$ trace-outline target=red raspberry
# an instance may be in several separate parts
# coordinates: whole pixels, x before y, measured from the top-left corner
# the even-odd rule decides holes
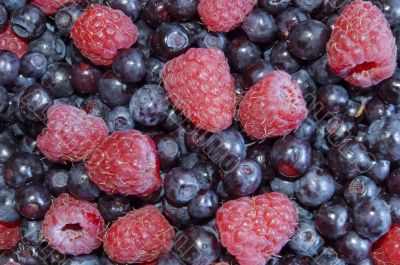
[[[388,233],[375,244],[371,255],[374,260],[376,265],[400,265],[400,225],[392,226]]]
[[[293,235],[298,222],[298,216],[295,207],[285,194],[274,192],[252,197],[244,197],[224,203],[218,211],[216,217],[216,224],[221,236],[221,244],[227,249],[229,253],[236,257],[240,265],[264,265],[274,255],[279,253],[282,248],[289,240]]]
[[[243,22],[248,14],[251,12],[257,1],[255,0],[200,0],[198,7],[198,12],[202,21],[209,30],[217,32],[227,32],[233,29]]]
[[[13,52],[20,58],[27,52],[28,46],[28,41],[25,39],[15,34],[10,25],[8,23],[0,32],[0,50],[8,50]]]
[[[104,143],[95,150],[86,164],[87,171],[91,180],[103,190],[109,194],[117,194],[143,196],[149,194],[161,187],[161,179],[159,173],[159,160],[154,142],[150,137],[135,130],[131,130],[124,132],[116,132],[110,135]]]
[[[166,63],[162,72],[162,76],[165,88],[168,96],[174,105],[198,128],[212,132],[219,132],[227,128],[231,125],[235,110],[235,101],[234,82],[233,78],[230,74],[229,66],[222,51],[215,49],[192,48],[182,55]]]
[[[76,162],[84,160],[89,156],[98,145],[106,140],[109,131],[107,126],[104,121],[100,118],[86,114],[86,112],[73,106],[64,104],[51,106],[47,112],[47,127],[40,134],[37,139],[37,145],[41,152],[50,160],[56,162],[67,161]]]
[[[119,10],[115,10],[109,7],[100,5],[93,5],[86,10],[75,22],[72,29],[71,34],[74,44],[79,48],[83,55],[89,59],[94,63],[100,65],[111,65],[116,54],[119,49],[132,47],[131,46],[136,42],[138,33],[136,26],[132,23],[131,19]]]
[[[308,112],[306,103],[303,98],[302,93],[296,81],[292,80],[290,75],[282,71],[273,71],[265,76],[264,78],[251,87],[244,97],[240,105],[239,112],[239,119],[246,133],[254,138],[261,139],[269,137],[276,137],[285,135],[298,128],[303,120],[307,117]]]
[[[19,221],[11,223],[6,223],[0,222],[0,250],[11,249],[15,247],[20,241],[21,240],[21,236],[19,228]]]
[[[73,3],[76,1],[74,0],[33,0],[31,1],[32,5],[36,5],[38,7],[47,15],[51,15],[55,14],[60,7],[68,3]]]
[[[51,247],[63,254],[77,255],[90,253],[101,245],[102,240],[105,229],[104,221],[95,204],[73,198],[70,194],[62,194],[54,200],[51,208],[46,214],[44,218],[42,231],[45,239]]]
[[[328,64],[334,73],[342,77],[352,85],[365,88],[377,84],[383,80],[392,76],[396,67],[396,59],[397,49],[395,43],[395,39],[388,23],[380,9],[368,1],[357,0],[352,2],[344,8],[334,25],[330,39],[327,45]]]
[[[115,221],[107,231],[104,238],[104,250],[112,260],[121,263],[137,263],[153,261],[163,254],[171,250],[175,233],[173,228],[155,206],[149,205],[129,213]]]

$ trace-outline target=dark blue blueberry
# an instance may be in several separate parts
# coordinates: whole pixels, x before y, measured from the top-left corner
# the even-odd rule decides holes
[[[374,265],[374,260],[373,262],[372,258],[369,257],[365,259],[358,263],[356,264],[359,265]]]
[[[353,209],[353,213],[355,228],[358,234],[366,238],[370,239],[375,240],[387,233],[391,225],[391,216],[389,208],[387,204],[384,200],[377,198],[365,198],[356,204]]]
[[[287,42],[283,41],[281,41],[274,45],[269,55],[269,59],[272,65],[278,69],[285,71],[289,73],[292,73],[298,70],[301,66],[300,61],[289,53],[287,45]]]
[[[91,93],[96,91],[98,87],[99,81],[102,74],[100,70],[93,66],[89,64],[82,63],[78,63],[73,65],[71,73],[71,84],[74,90],[75,91],[81,93]]]
[[[242,25],[242,28],[246,33],[249,39],[252,41],[265,44],[272,42],[275,38],[277,31],[277,27],[274,19],[272,15],[265,10],[260,8],[256,8],[247,16]]]
[[[336,239],[335,245],[335,249],[340,257],[347,263],[355,264],[367,258],[371,247],[371,242],[367,239],[363,238],[354,231],[350,231],[345,235],[337,240]]]
[[[277,15],[286,10],[289,6],[291,1],[289,0],[260,0],[259,3],[260,6],[265,9],[269,12],[274,15]]]
[[[253,194],[261,184],[261,169],[257,163],[249,159],[243,159],[238,162],[235,167],[228,172],[225,171],[223,181],[224,189],[227,193],[233,197],[237,197],[246,196]]]
[[[16,79],[17,78],[20,67],[20,61],[16,55],[12,52],[5,50],[0,50],[0,85],[5,85],[13,83]]]
[[[36,52],[29,52],[24,55],[21,59],[20,64],[20,73],[27,77],[35,78],[39,78],[40,77],[46,72],[47,68],[47,61],[46,56],[40,53]]]
[[[377,196],[379,191],[377,185],[369,178],[365,176],[359,176],[355,178],[351,181],[352,182],[347,183],[344,190],[343,195],[344,198],[349,205],[353,206],[359,202],[361,200],[365,198],[369,198]]]
[[[153,57],[149,57],[151,58],[146,59],[145,64],[146,67],[145,68],[146,74],[145,79],[147,83],[152,83],[157,84],[161,83],[161,70],[162,70],[164,66],[164,62],[161,61]]]
[[[137,20],[140,16],[142,11],[142,1],[138,0],[106,0],[106,2],[110,7],[114,9],[118,9],[122,11],[133,20]]]
[[[322,250],[322,251],[318,256],[314,257],[312,262],[311,265],[346,265],[346,264],[338,255],[335,251],[335,250],[329,247],[327,247]]]
[[[8,107],[10,99],[10,97],[5,87],[1,86],[0,87],[0,112],[2,112]]]
[[[338,83],[340,80],[340,78],[331,72],[327,63],[327,57],[328,56],[324,55],[310,64],[308,67],[308,71],[313,78],[318,84],[325,85]]]
[[[42,264],[43,259],[42,257],[43,253],[41,253],[40,247],[28,244],[23,241],[22,241],[15,247],[14,252],[14,257],[13,261],[17,262],[21,264],[31,265]]]
[[[63,265],[102,265],[99,260],[99,259],[96,255],[92,254],[90,255],[84,255],[71,257],[65,260],[62,264]]]
[[[64,41],[55,33],[47,30],[38,38],[30,42],[28,46],[28,52],[37,52],[41,53],[46,56],[48,63],[53,63],[61,60],[65,57],[66,53],[66,47]]]
[[[384,181],[388,176],[389,175],[391,162],[387,160],[375,160],[377,161],[373,161],[372,168],[365,174],[377,183],[379,184],[380,183]]]
[[[42,221],[34,221],[23,219],[20,225],[20,229],[23,240],[29,244],[37,246],[44,241],[41,231],[42,229]]]
[[[42,162],[39,157],[28,153],[16,153],[8,159],[5,165],[4,174],[5,179],[7,184],[11,187],[16,188],[20,187],[27,183],[32,182],[36,182],[40,181],[44,174],[44,167]]]
[[[246,147],[243,136],[240,132],[239,130],[234,127],[225,130],[218,134],[214,134],[211,138],[218,140],[214,143],[218,143],[219,147],[234,155],[239,158],[245,158],[246,156]],[[206,152],[207,154],[207,149]]]
[[[135,91],[130,100],[129,104],[129,108],[133,118],[135,122],[139,123],[146,126],[153,126],[157,125],[161,123],[165,120],[167,116],[167,112],[170,106],[168,99],[164,88],[158,85],[145,85]]]
[[[306,141],[297,138],[294,136],[290,135],[276,141],[273,145],[271,154],[272,164],[277,171],[282,175],[288,177],[295,177],[299,176],[303,174],[310,168],[312,159],[312,153],[310,144]]]
[[[91,182],[89,177],[86,171],[84,164],[83,163],[72,166],[69,172],[68,191],[75,197],[79,199],[89,201],[93,201],[97,199],[100,195],[100,190],[95,184]]]
[[[349,96],[345,88],[339,85],[326,85],[319,88],[317,94],[317,102],[318,106],[316,111],[321,111],[326,114],[338,113],[344,111],[346,107],[349,100]]]
[[[201,189],[207,190],[208,189],[214,189],[218,183],[219,180],[221,176],[221,172],[220,171],[216,165],[208,161],[198,161],[193,165],[192,170],[194,173],[199,183]]]
[[[138,37],[137,42],[139,47],[146,47],[149,43],[150,39],[153,34],[154,30],[143,20],[142,19],[138,21],[135,24],[138,30]]]
[[[205,161],[206,159],[205,155],[198,153],[193,152],[189,152],[181,156],[180,162],[179,165],[180,166],[187,169],[192,169],[195,164],[200,161]]]
[[[272,191],[282,193],[286,195],[290,198],[292,198],[294,197],[295,187],[295,182],[288,181],[277,177],[275,177],[275,178],[271,180],[270,184]]]
[[[325,0],[316,0],[312,1],[306,0],[294,0],[294,2],[295,6],[308,13],[312,13],[321,7],[324,1]]]
[[[299,128],[294,132],[295,137],[304,141],[308,141],[307,142],[311,141],[314,137],[316,133],[317,129],[317,124],[315,120],[311,117],[307,117],[301,124]]]
[[[75,46],[72,41],[66,46],[65,57],[65,61],[71,65],[77,64],[82,62],[84,59],[83,55],[80,52]]]
[[[224,51],[227,45],[228,41],[228,40],[225,35],[221,33],[217,33],[209,32],[205,30],[201,30],[198,35],[195,36],[196,41],[196,45],[200,48],[216,48],[221,50]]]
[[[191,38],[188,32],[184,27],[179,24],[175,23],[168,24],[163,24],[157,27],[151,38],[151,47],[153,54],[161,60],[166,61],[178,56],[182,54],[188,50],[190,46],[191,42]]]
[[[335,13],[333,14],[324,20],[325,25],[326,24],[330,31],[332,31],[334,27],[334,25],[336,21],[339,17],[339,15]],[[328,2],[330,1],[324,1],[324,4]]]
[[[20,8],[24,6],[26,2],[26,0],[0,0],[0,4],[4,6],[7,10],[9,12],[11,12],[16,9]]]
[[[52,100],[48,93],[42,86],[38,84],[34,84],[24,91],[21,95],[19,105],[19,110],[22,116],[26,120],[35,122],[42,121],[46,121],[46,114],[47,110],[52,104]]]
[[[219,200],[217,194],[212,190],[202,190],[198,192],[198,194],[189,202],[188,206],[188,210],[191,217],[196,218],[207,218],[211,217],[215,214],[218,209],[219,205]]]
[[[169,0],[167,4],[167,12],[174,18],[180,21],[189,21],[194,19],[197,15],[197,8],[199,0]]]
[[[329,39],[330,35],[329,29],[322,23],[316,20],[311,19],[304,21],[300,22],[293,27],[289,34],[288,39],[288,49],[292,54],[301,59],[306,60],[312,60],[316,59],[324,54],[326,49],[326,44]]]
[[[114,59],[112,67],[115,74],[118,79],[125,83],[131,83],[138,82],[144,78],[146,74],[145,64],[144,57],[143,53],[138,49],[132,48],[127,49],[123,49],[119,50],[115,58]]]
[[[72,27],[74,23],[77,19],[83,12],[84,10],[82,6],[74,3],[70,4],[68,4],[63,6],[59,8],[55,15],[54,19],[57,30],[61,35],[68,37],[70,37]]]
[[[400,197],[395,196],[391,196],[388,200],[387,202],[391,213],[392,223],[392,225],[395,225],[400,224]]]
[[[42,85],[53,98],[67,97],[73,94],[73,89],[71,83],[71,66],[66,63],[58,62],[60,63],[55,63],[48,66],[47,72],[42,76],[41,81]]]
[[[40,184],[32,183],[18,189],[15,196],[17,209],[19,213],[23,216],[28,219],[34,220],[38,220],[42,219],[47,211],[51,205],[51,196],[47,189]]]
[[[98,98],[94,96],[86,98],[82,101],[79,107],[84,110],[87,114],[93,115],[98,117],[102,117],[104,120],[107,117],[110,110],[111,109],[106,105]]]
[[[322,205],[319,209],[315,217],[316,227],[319,233],[323,236],[329,239],[337,239],[345,234],[349,231],[350,227],[350,215],[348,207],[344,203],[332,201]]]
[[[386,186],[389,192],[395,195],[396,195],[400,196],[400,168],[396,168],[398,169],[393,170],[390,174],[386,180]]]
[[[372,3],[373,3],[380,8],[383,13],[388,21],[391,27],[396,27],[400,25],[400,4],[398,1],[394,0],[373,0]]]
[[[126,131],[134,128],[134,122],[129,110],[127,107],[119,106],[117,106],[108,113],[107,118],[107,124],[110,130],[110,132],[121,131]]]
[[[253,144],[248,148],[247,153],[247,158],[252,160],[258,164],[261,170],[262,175],[263,179],[270,180],[277,176],[277,174],[273,168],[270,155],[270,146],[263,144]]]
[[[361,105],[362,107],[362,104],[358,102],[349,99],[345,110],[343,113],[348,116],[352,118],[356,117],[358,119],[362,119],[364,116],[364,112],[361,113],[360,110],[362,110]]]
[[[153,137],[159,156],[160,164],[161,169],[166,169],[171,168],[175,166],[179,163],[180,151],[179,146],[175,138],[166,134],[160,134]]]
[[[48,171],[47,171],[45,176],[44,177],[44,184],[53,196],[57,197],[58,196],[63,193],[69,192],[68,191],[68,186],[70,175],[68,170],[60,168],[55,168]]]
[[[2,30],[7,23],[8,21],[8,14],[6,8],[2,5],[0,3],[0,31]]]
[[[37,7],[28,4],[20,8],[13,11],[11,15],[10,22],[12,28],[15,33],[23,38],[27,38],[34,39],[40,36],[46,29],[46,22],[44,13]]]
[[[377,95],[370,100],[366,103],[365,110],[365,116],[368,122],[371,123],[376,120],[382,117],[387,116],[391,116],[395,114],[395,109],[394,105],[390,104],[386,104],[382,99],[380,99]]]
[[[321,251],[324,246],[324,241],[322,237],[318,233],[315,227],[315,223],[310,220],[305,220],[300,222],[296,229],[295,233],[291,239],[288,244],[290,250],[294,253],[298,255],[312,257],[316,255]]]
[[[400,73],[399,69],[396,69],[396,70],[392,77],[386,80],[379,84],[378,94],[384,101],[390,104],[400,105]],[[400,26],[399,28],[399,38],[400,36]],[[399,42],[396,43],[400,43],[400,40]]]
[[[8,188],[4,188],[0,190],[0,221],[2,222],[6,222],[8,223],[16,221],[19,219],[19,215],[16,209],[15,190],[13,189]]]
[[[311,258],[309,257],[305,257],[292,255],[288,254],[289,255],[285,256],[281,264],[279,265],[309,265],[311,262]]]
[[[287,39],[293,27],[298,23],[309,19],[309,15],[305,12],[298,8],[291,8],[293,7],[286,9],[277,17],[277,24],[279,35],[282,39]]]
[[[142,16],[143,20],[152,27],[155,28],[159,25],[164,23],[167,24],[167,22],[171,22],[172,21],[172,17],[170,15],[167,10],[167,6],[170,0],[148,0],[143,9]]]
[[[190,200],[194,198],[199,190],[199,183],[197,179],[192,170],[185,169],[178,167],[169,171],[164,180],[164,188],[166,197],[172,202],[181,204],[189,202]]]
[[[13,155],[17,152],[17,148],[16,144],[12,141],[6,140],[1,140],[0,143],[0,163],[3,164]]]
[[[188,206],[178,206],[171,203],[165,199],[162,201],[162,205],[163,213],[169,221],[173,224],[177,226],[190,224],[191,220],[188,210]]]
[[[274,69],[271,65],[271,64],[267,62],[262,59],[259,59],[254,63],[246,67],[243,72],[243,80],[246,87],[250,87],[255,84],[269,73],[273,71],[274,71]]]
[[[156,265],[185,265],[181,259],[176,255],[173,253],[171,252],[163,255],[157,260]]]
[[[251,42],[246,36],[240,36],[233,39],[228,45],[226,49],[226,55],[231,66],[233,70],[241,72],[249,65],[254,63],[261,58],[261,52],[258,46]]]
[[[291,74],[292,78],[297,82],[303,95],[303,97],[307,103],[312,102],[314,101],[316,92],[317,92],[317,87],[314,81],[306,69],[300,69],[300,70],[296,72]]]
[[[182,260],[188,264],[195,265],[211,264],[216,261],[219,256],[221,251],[221,247],[215,232],[209,228],[205,226],[194,226],[186,229],[177,235],[174,244],[174,250],[175,254],[179,256]]]
[[[120,106],[128,104],[131,96],[133,92],[133,87],[127,85],[118,80],[112,71],[107,71],[99,81],[98,91],[100,99],[107,105],[110,107]]]
[[[357,133],[357,125],[354,118],[344,115],[340,114],[336,114],[327,120],[325,128],[326,132],[326,140],[329,144],[333,145],[337,145],[340,141],[346,138],[352,138],[352,135],[356,135]]]
[[[97,205],[102,216],[106,222],[111,222],[124,215],[132,209],[132,207],[128,198],[123,196],[118,196],[120,195],[114,196],[104,195],[99,198]]]

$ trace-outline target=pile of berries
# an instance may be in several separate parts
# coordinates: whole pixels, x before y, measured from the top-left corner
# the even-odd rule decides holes
[[[0,0],[0,265],[113,265],[122,264],[169,265],[400,265],[400,71],[397,66],[400,43],[400,0],[32,0]]]

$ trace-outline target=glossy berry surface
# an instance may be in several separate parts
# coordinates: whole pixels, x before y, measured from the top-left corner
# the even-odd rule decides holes
[[[22,187],[17,190],[15,200],[16,198],[16,206],[19,213],[23,216],[28,219],[34,220],[38,220],[42,219],[47,211],[50,207],[51,203],[51,198],[50,194],[45,187],[39,184],[29,184],[29,185]]]
[[[321,234],[325,237],[332,239],[337,239],[345,234],[349,231],[350,227],[350,213],[348,207],[343,203],[332,201],[324,204],[320,207],[317,213],[316,218],[316,227]]]
[[[163,185],[164,185],[165,194],[167,198],[171,201],[175,203],[186,203],[193,199],[196,195],[199,190],[199,184],[194,174],[191,170],[186,169],[177,167],[173,169],[165,176]]]
[[[30,5],[26,5],[14,11],[11,16],[10,21],[11,26],[14,32],[19,36],[23,38],[29,38],[34,39],[40,36],[44,32],[46,28],[45,21],[45,17],[41,10],[34,6]]]

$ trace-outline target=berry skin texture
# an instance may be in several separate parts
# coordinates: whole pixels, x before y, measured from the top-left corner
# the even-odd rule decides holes
[[[383,237],[375,244],[371,254],[373,258],[376,265],[395,265],[400,264],[400,225],[392,226],[388,233]]]
[[[68,3],[73,3],[76,1],[74,0],[32,0],[31,3],[33,5],[38,7],[47,15],[54,15],[60,7]]]
[[[104,239],[104,249],[108,256],[113,260],[120,263],[136,263],[149,262],[155,260],[163,254],[169,252],[173,245],[173,240],[175,233],[173,228],[155,206],[149,205],[137,210],[130,212],[113,223],[106,233]]]
[[[201,20],[210,31],[219,32],[227,32],[233,29],[242,23],[245,19],[247,15],[251,12],[257,1],[253,0],[229,0],[231,1],[223,0],[200,0],[198,7],[198,11]]]
[[[93,5],[86,10],[76,21],[72,27],[71,34],[75,46],[78,47],[82,54],[95,64],[102,65],[111,65],[119,49],[128,48],[132,46],[136,42],[138,33],[136,26],[132,23],[131,19],[119,10],[115,10],[106,6],[97,5]]]
[[[207,49],[201,48],[192,48],[184,54],[166,63],[162,71],[162,76],[167,95],[174,105],[179,110],[197,127],[204,130],[212,132],[220,132],[230,126],[235,112],[235,103],[234,80],[230,73],[229,66],[222,51],[214,48]]]
[[[109,132],[107,126],[104,121],[100,118],[86,114],[85,111],[69,105],[63,104],[51,106],[47,112],[47,127],[40,134],[37,139],[37,146],[44,155],[50,160],[54,162],[68,161],[73,162],[78,162],[87,159],[88,157],[99,144],[105,141]]]
[[[396,60],[397,48],[395,43],[395,39],[390,28],[389,24],[380,10],[369,1],[356,0],[352,2],[344,8],[334,25],[330,39],[327,45],[327,49],[328,63],[333,73],[340,76],[354,86],[365,88],[377,84],[383,80],[392,76],[396,67]]]
[[[11,249],[15,247],[20,241],[21,240],[21,236],[19,228],[19,221],[17,221],[12,223],[8,223],[0,222],[0,250]]]
[[[250,136],[259,139],[282,136],[286,135],[300,126],[302,121],[306,119],[308,112],[305,100],[303,98],[302,93],[296,81],[292,80],[290,75],[282,71],[273,71],[268,74],[261,80],[251,87],[244,97],[239,108],[239,120],[245,132]]]
[[[28,42],[26,39],[22,38],[15,34],[10,25],[11,24],[7,24],[1,31],[0,29],[0,50],[8,50],[14,53],[20,58],[27,52],[28,46]]]
[[[123,132],[121,131],[112,133],[105,142],[95,150],[86,164],[86,168],[90,178],[101,189],[109,194],[117,194],[141,196],[147,195],[161,187],[161,178],[159,174],[159,160],[154,142],[150,137],[135,130],[130,130]]]
[[[221,236],[221,244],[227,249],[229,253],[235,256],[240,265],[264,265],[273,255],[277,254],[293,235],[298,222],[298,216],[295,207],[285,194],[273,192],[253,197],[244,197],[224,203],[217,213],[216,218],[216,224]]]
[[[101,245],[103,236],[105,231],[105,224],[103,219],[95,204],[85,201],[76,199],[67,193],[63,193],[53,201],[53,203],[50,209],[44,217],[42,229],[44,239],[46,240],[51,247],[63,254],[78,255],[90,253]]]

